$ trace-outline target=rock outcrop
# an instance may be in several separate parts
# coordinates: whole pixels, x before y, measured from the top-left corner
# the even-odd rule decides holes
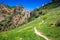
[[[18,5],[18,6],[15,6],[13,9],[11,9],[7,6],[3,4],[0,4],[0,26],[1,26],[0,28],[0,30],[7,30],[7,29],[11,29],[14,28],[25,23],[26,21],[30,17],[30,12],[25,10],[24,7]],[[1,25],[2,25],[2,26]],[[2,28],[1,28],[2,27]]]

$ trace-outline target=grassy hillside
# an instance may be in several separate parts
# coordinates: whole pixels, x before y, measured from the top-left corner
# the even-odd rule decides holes
[[[60,25],[57,24],[60,22],[59,19],[60,21],[60,7],[55,7],[57,8],[47,9],[48,8],[44,9],[43,13],[47,13],[45,15],[41,16],[33,21],[30,22],[30,23],[23,25],[18,28],[15,28],[15,29],[3,32],[0,33],[0,40],[45,40],[45,39],[39,36],[34,33],[34,28],[35,26],[38,30],[39,31],[43,33],[43,35],[45,35],[51,40],[60,40]],[[50,4],[46,6],[51,7],[53,5],[53,2],[52,5]],[[43,20],[44,22],[41,24],[40,24]],[[56,4],[54,4],[54,5],[58,5]],[[49,6],[49,5],[50,5],[51,6]]]

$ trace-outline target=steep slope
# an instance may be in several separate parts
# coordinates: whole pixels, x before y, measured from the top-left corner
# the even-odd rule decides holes
[[[50,40],[60,40],[60,21],[59,20],[60,20],[60,7],[59,6],[55,8],[52,8],[52,9],[47,9],[47,8],[46,9],[43,9],[43,13],[46,13],[45,15],[41,16],[38,18],[31,22],[30,23],[20,26],[20,27],[12,30],[9,30],[9,31],[2,32],[0,33],[0,40],[46,40],[43,37],[41,37],[35,34],[35,32],[34,32],[34,27],[36,27],[38,31],[40,31],[42,34],[48,37]],[[51,6],[51,4],[49,4],[50,6],[47,5],[49,7]],[[57,5],[57,4],[54,4],[54,5]],[[44,22],[42,22],[43,20]],[[58,2],[57,2],[58,3]],[[53,4],[53,3],[52,4]]]

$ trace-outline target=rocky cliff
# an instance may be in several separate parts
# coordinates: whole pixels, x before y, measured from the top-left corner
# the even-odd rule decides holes
[[[0,30],[3,31],[17,27],[20,25],[24,24],[26,21],[30,16],[30,12],[25,10],[24,7],[18,5],[11,9],[6,5],[2,4],[0,4]]]

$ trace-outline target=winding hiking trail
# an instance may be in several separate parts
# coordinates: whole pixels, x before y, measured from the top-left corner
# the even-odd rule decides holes
[[[36,29],[36,27],[34,27],[34,30],[35,34],[45,39],[46,40],[50,40],[48,38]]]
[[[35,34],[45,39],[45,40],[49,40],[48,37],[47,37],[37,30],[35,26],[34,29]],[[44,23],[44,22],[43,20],[40,24]]]

